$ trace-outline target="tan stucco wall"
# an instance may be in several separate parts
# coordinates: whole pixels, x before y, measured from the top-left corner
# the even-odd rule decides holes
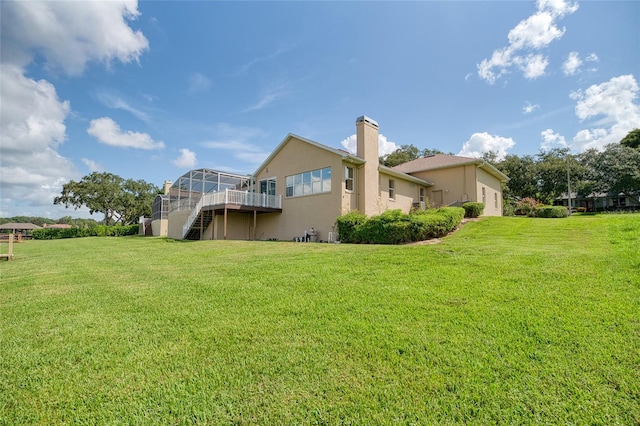
[[[375,215],[380,213],[380,204],[378,182],[378,169],[379,159],[378,138],[379,132],[377,126],[367,121],[356,122],[357,155],[361,158],[365,160],[365,164],[358,168],[357,179],[356,184],[358,200],[358,210],[368,216]]]
[[[230,212],[228,210],[227,217],[227,240],[248,240],[253,238],[252,232],[253,224],[253,214]],[[209,225],[203,234],[203,239],[213,239],[220,240],[224,239],[224,213],[219,213],[214,216],[213,220]]]
[[[485,216],[502,216],[502,195],[501,184],[499,180],[487,172],[480,168],[477,168],[477,186],[478,202],[484,202],[485,206],[483,214]],[[482,191],[483,187],[485,191],[485,201],[482,200]]]
[[[419,202],[419,190],[420,186],[412,182],[406,181],[396,177],[382,173],[379,173],[379,184],[380,192],[378,210],[375,214],[380,214],[387,210],[400,209],[407,214],[411,209],[414,203]],[[390,179],[395,181],[395,200],[389,199],[389,181]]]
[[[153,236],[162,236],[166,237],[168,234],[168,220],[166,219],[158,219],[160,220],[155,220],[151,222],[152,232]]]
[[[442,198],[442,205],[448,205],[460,201],[476,201],[476,182],[475,184],[476,169],[476,165],[467,165],[458,167],[412,173],[412,175],[434,183],[434,185],[428,188],[426,192],[427,196],[432,202],[438,198],[433,193],[441,190]]]
[[[283,240],[288,240],[304,235],[304,231],[314,227],[318,233],[318,240],[326,240],[328,234],[332,229],[336,218],[342,213],[344,180],[344,168],[341,156],[292,137],[281,149],[278,153],[256,176],[256,186],[259,186],[259,180],[276,177],[276,194],[283,197],[283,213],[259,214],[257,220],[257,238],[262,240],[273,238]],[[285,197],[285,177],[313,170],[322,169],[330,166],[332,170],[331,192],[293,197]]]
[[[168,232],[167,237],[175,239],[182,239],[183,226],[185,222],[191,213],[190,209],[189,211],[176,211],[169,213],[168,218]]]
[[[442,205],[446,205],[454,203],[457,201],[469,201],[482,202],[482,188],[485,187],[485,205],[484,216],[502,216],[502,194],[500,181],[495,177],[484,170],[473,164],[443,169],[413,173],[411,174],[415,176],[433,182],[434,186],[427,188],[427,195],[431,201],[437,200],[438,196],[435,192],[441,190],[442,198]]]
[[[341,168],[340,172],[341,176],[340,184],[342,201],[341,210],[341,214],[345,214],[353,210],[358,210],[358,180],[363,178],[360,169],[364,166],[345,162]],[[345,167],[348,166],[354,168],[355,187],[353,191],[346,191],[346,174]]]

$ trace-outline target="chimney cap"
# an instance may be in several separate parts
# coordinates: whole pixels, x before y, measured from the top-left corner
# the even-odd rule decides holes
[[[379,127],[377,122],[374,120],[364,115],[359,117],[356,120],[356,124],[361,123],[367,123],[377,128]]]

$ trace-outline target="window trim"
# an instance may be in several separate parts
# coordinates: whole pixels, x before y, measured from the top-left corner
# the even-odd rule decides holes
[[[277,195],[277,179],[274,175],[273,177],[271,177],[259,180],[258,185],[258,190],[260,194],[275,195]],[[269,194],[270,187],[269,183],[273,181],[273,194]],[[266,192],[262,192],[262,183],[265,182],[266,184]]]
[[[353,166],[345,165],[345,190],[348,192],[353,192],[355,189],[355,169]],[[351,182],[351,185],[349,185],[349,182]],[[351,188],[348,187],[351,186]],[[351,173],[348,172],[350,171]]]
[[[395,201],[396,199],[396,195],[395,180],[393,179],[389,179],[388,182],[388,192],[389,200],[391,200]]]
[[[285,198],[293,198],[303,196],[323,194],[330,193],[332,186],[332,179],[333,175],[331,166],[330,166],[319,169],[309,170],[301,173],[285,176]]]

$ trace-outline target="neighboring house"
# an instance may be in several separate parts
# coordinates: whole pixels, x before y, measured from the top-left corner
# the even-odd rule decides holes
[[[436,207],[458,205],[468,201],[485,203],[484,216],[501,216],[503,210],[502,201],[502,184],[508,182],[508,177],[493,166],[481,159],[441,154],[435,154],[408,162],[394,167],[396,171],[409,174],[413,176],[434,182],[434,185],[428,188],[427,196]]]
[[[165,182],[165,194],[157,196],[154,202],[152,222],[153,234],[179,239],[259,239],[296,240],[312,234],[319,241],[337,240],[335,222],[339,216],[350,211],[357,210],[369,216],[379,214],[390,209],[400,209],[405,212],[427,201],[428,194],[438,194],[433,188],[471,188],[462,190],[461,194],[468,193],[467,200],[480,201],[476,194],[486,191],[484,198],[499,194],[499,209],[485,209],[485,214],[501,215],[502,196],[500,190],[500,182],[508,178],[480,160],[469,159],[457,168],[468,175],[463,183],[440,183],[428,177],[425,170],[413,170],[407,174],[401,167],[389,168],[379,164],[378,137],[378,123],[364,115],[356,120],[357,155],[289,133],[251,177],[207,169],[193,170],[180,177],[175,183]],[[462,179],[460,173],[452,172],[451,179]],[[439,204],[445,205],[444,196]]]
[[[578,195],[577,193],[571,193],[571,201],[572,209],[588,212],[615,211],[620,210],[640,210],[640,200],[635,200],[622,193],[617,194],[611,193],[594,193],[587,196]],[[568,201],[567,194],[563,193],[562,195],[554,200],[554,205],[568,206]]]
[[[68,224],[48,224],[44,223],[42,227],[44,228],[57,229],[68,229],[72,228],[72,225]]]

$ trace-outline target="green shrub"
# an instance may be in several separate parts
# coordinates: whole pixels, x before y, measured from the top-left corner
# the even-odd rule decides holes
[[[356,211],[352,211],[339,217],[336,222],[340,241],[347,243],[357,243],[356,234],[358,229],[367,219],[365,215]]]
[[[59,235],[62,229],[52,228],[43,228],[39,229],[34,229],[31,233],[33,239],[45,240],[49,240],[61,238]]]
[[[480,216],[483,212],[485,207],[484,203],[478,202],[467,202],[461,205],[463,209],[464,207],[465,213],[465,217],[470,218],[476,218]]]
[[[428,211],[423,214],[412,215],[411,219],[412,241],[420,241],[432,238],[442,237],[455,229],[461,222],[464,216],[464,209],[459,207],[447,207]]]
[[[377,244],[397,244],[411,242],[411,236],[409,215],[404,213],[400,209],[386,211],[379,215],[368,218],[356,231],[356,240],[359,242]]]
[[[139,225],[135,224],[126,226],[120,225],[111,226],[101,225],[90,228],[78,228],[76,227],[64,229],[54,228],[45,228],[33,230],[32,235],[34,239],[47,240],[69,238],[75,238],[93,236],[118,236],[137,235],[139,230]]]
[[[347,243],[394,244],[400,244],[443,236],[455,229],[461,222],[464,216],[465,210],[459,207],[446,207],[444,208],[419,211],[414,211],[410,214],[404,213],[400,210],[390,210],[379,215],[368,218],[360,213],[352,212],[338,218],[337,222],[341,241]]]
[[[541,218],[563,218],[568,217],[569,213],[567,208],[563,206],[542,206],[536,208],[535,212],[535,216]]]
[[[514,204],[506,202],[504,202],[503,207],[503,216],[514,216],[515,214],[515,208]]]

